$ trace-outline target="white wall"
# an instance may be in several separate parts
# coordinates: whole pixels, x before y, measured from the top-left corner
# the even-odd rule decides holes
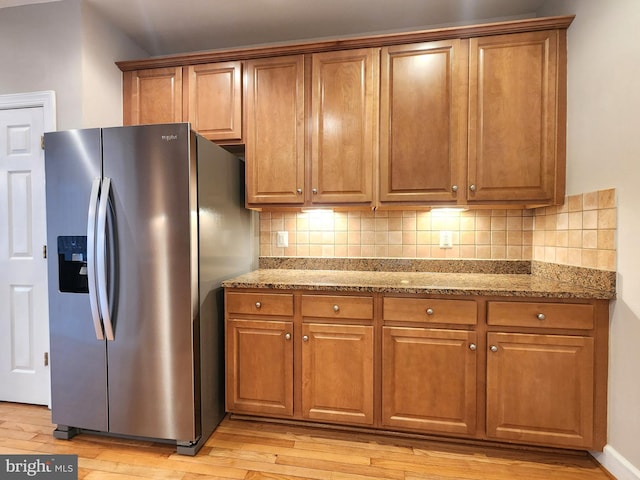
[[[567,194],[574,194],[612,187],[616,187],[618,211],[618,296],[611,309],[609,388],[609,423],[608,446],[604,456],[599,456],[618,478],[640,478],[640,299],[640,159],[640,42],[637,35],[640,22],[640,2],[636,0],[547,0],[539,16],[575,14],[576,18],[568,30],[568,127],[567,150]],[[624,463],[628,460],[625,471],[613,471],[617,467],[608,464],[607,451]]]
[[[52,90],[56,92],[57,126],[60,130],[88,127],[122,125],[122,98],[121,73],[114,63],[118,60],[145,58],[148,54],[100,16],[91,6],[82,0],[63,0],[63,1],[0,9],[0,63],[2,70],[0,77],[0,94],[8,94]]]

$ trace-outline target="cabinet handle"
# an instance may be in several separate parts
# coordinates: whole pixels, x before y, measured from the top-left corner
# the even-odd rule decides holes
[[[471,184],[469,187],[470,191],[475,192],[477,188],[475,184]]]
[[[315,187],[314,189],[313,187],[312,192],[314,195],[318,193],[318,191]]]
[[[337,305],[333,305],[333,308],[334,312],[339,312],[340,308],[339,305],[335,304]]]
[[[476,351],[477,349],[477,345],[474,343],[472,343],[469,345],[469,349],[472,351]]]
[[[256,308],[259,309],[260,309],[262,305],[261,306],[261,302],[256,302],[255,305]]]
[[[432,315],[434,314],[434,310],[431,308],[427,308],[426,310],[426,314],[428,315]]]
[[[453,185],[452,187],[452,191],[455,192],[457,192],[459,187],[457,186],[459,185]]]
[[[498,347],[496,345],[492,345],[490,348],[491,352],[495,352],[494,353],[498,351]]]
[[[302,190],[301,188],[297,188],[296,191],[297,194],[300,195],[302,194]]]
[[[291,335],[290,333],[286,333],[284,337],[286,339],[284,340],[289,340],[291,339]]]
[[[538,313],[536,317],[537,317],[538,320],[542,320],[541,321],[546,319],[546,318],[545,314],[541,313]]]
[[[305,334],[302,338],[303,342],[307,342],[309,341],[309,337],[306,335]]]

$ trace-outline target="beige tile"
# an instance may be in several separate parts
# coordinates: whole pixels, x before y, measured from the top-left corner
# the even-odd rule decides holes
[[[568,248],[559,247],[557,248],[556,249],[556,261],[557,263],[566,264],[568,263]]]
[[[271,245],[269,244],[261,244],[260,247],[260,255],[263,256],[271,256]]]
[[[407,258],[415,258],[417,255],[417,248],[415,244],[413,245],[409,245],[403,244],[402,247],[402,257]]]
[[[354,217],[349,216],[348,221],[348,230],[351,231],[357,231],[361,230],[361,220],[360,216]]]
[[[338,213],[338,211],[335,215],[334,221],[334,225],[335,231],[347,231],[348,229],[348,217],[342,213]]]
[[[544,231],[535,230],[533,233],[533,245],[537,245],[538,246],[543,245],[545,244],[545,240],[546,232]]]
[[[261,245],[266,244],[270,245],[272,242],[272,235],[270,231],[261,231],[259,237],[259,242]],[[275,241],[275,232],[273,235]]]
[[[582,193],[577,195],[572,195],[568,197],[568,210],[569,212],[573,212],[582,211],[583,209],[583,197]]]
[[[491,242],[491,232],[489,231],[476,231],[476,244],[479,245],[489,245]]]
[[[557,232],[555,231],[547,231],[545,235],[545,241],[544,245],[547,247],[555,247],[557,243]]]
[[[598,192],[590,192],[583,195],[583,210],[596,210],[598,207]]]
[[[472,231],[461,231],[460,234],[460,244],[463,245],[474,245],[475,243],[476,232]]]
[[[561,213],[556,216],[556,227],[554,227],[558,230],[566,230],[568,229],[569,219],[569,214],[567,213]]]
[[[403,218],[414,218],[417,216],[417,212],[414,210],[403,210],[402,213]]]
[[[348,256],[348,249],[347,245],[336,245],[335,248],[334,253],[335,251],[335,256],[338,257],[343,258]]]
[[[522,246],[523,244],[523,233],[521,230],[517,231],[509,231],[508,229],[507,234],[507,245],[512,246]]]
[[[376,246],[381,245],[388,245],[389,243],[389,235],[387,231],[376,231],[375,234],[374,239],[374,243]]]
[[[388,256],[393,258],[397,258],[402,257],[402,255],[403,249],[401,244],[390,244],[388,247]]]
[[[375,221],[375,231],[377,232],[384,231],[388,231],[389,229],[389,219],[387,218],[376,218]]]
[[[491,245],[494,246],[502,246],[506,245],[506,231],[492,231],[491,234]],[[493,252],[492,254],[492,258],[496,258],[497,257],[493,257]],[[500,257],[503,258],[505,257]]]
[[[454,247],[449,249],[445,249],[445,258],[449,258],[451,259],[456,258],[460,258],[460,247],[458,246],[454,246]]]
[[[512,260],[517,260],[522,259],[522,246],[516,246],[511,245],[507,246],[506,258]]]
[[[476,254],[478,259],[491,259],[491,247],[487,245],[479,245],[477,246],[476,247]]]
[[[568,247],[569,245],[569,231],[567,230],[560,230],[556,232],[556,246],[561,247]]]
[[[393,245],[401,245],[403,244],[402,237],[402,232],[400,231],[390,231],[388,234],[388,242],[390,246]]]
[[[523,234],[523,246],[527,246],[529,247],[533,246],[533,238],[534,232],[530,231],[524,231]]]
[[[299,231],[305,230],[309,230],[309,219],[307,215],[306,214],[302,214],[297,217],[296,222],[296,229]]]
[[[373,213],[375,218],[388,218],[389,216],[389,211],[385,210],[374,210]]]
[[[295,217],[285,217],[284,222],[284,229],[290,232],[295,231],[297,225],[297,221]]]
[[[583,213],[583,229],[594,229],[598,228],[598,210],[585,210]]]
[[[352,258],[356,258],[361,256],[361,247],[358,245],[349,245],[348,248],[348,257]]]
[[[588,249],[583,249],[582,254],[582,266],[586,268],[597,268],[598,263],[597,256],[597,250],[593,249],[594,250]]]
[[[373,218],[361,218],[360,223],[360,229],[363,231],[374,231],[375,229],[375,219]]]
[[[402,217],[390,217],[388,220],[388,227],[389,231],[401,231],[403,228],[403,221]]]
[[[467,245],[461,244],[460,249],[460,254],[461,258],[470,259],[471,259],[475,258],[476,254],[476,249],[475,245]]]
[[[309,238],[310,236],[308,231],[305,231],[301,232],[297,232],[295,236],[295,242],[298,244],[308,244],[309,242]]]
[[[403,211],[399,210],[392,210],[388,211],[388,217],[391,218],[402,218],[403,216]]]
[[[310,249],[309,245],[297,245],[296,248],[296,255],[299,256],[310,256]]]
[[[545,247],[544,260],[544,261],[549,262],[555,262],[556,260],[556,248],[554,247]]]
[[[347,245],[348,243],[348,232],[344,231],[336,231],[335,234],[335,239],[334,241],[336,245]]]
[[[598,210],[598,229],[616,229],[616,208],[611,208],[609,209],[604,209]]]
[[[582,266],[582,254],[583,250],[580,248],[569,248],[568,251],[568,263],[569,265],[578,266]]]
[[[479,231],[491,230],[491,217],[485,216],[478,216],[476,219],[476,230]]]
[[[569,221],[568,225],[570,230],[582,229],[582,213],[581,211],[579,212],[573,212],[569,213]]]
[[[506,257],[506,246],[502,245],[492,245],[491,248],[491,259],[505,259]]]
[[[598,239],[597,230],[583,230],[582,248],[593,249],[597,248]]]
[[[351,245],[355,245],[359,246],[362,242],[361,236],[362,236],[361,232],[357,231],[358,232],[349,231],[348,234],[348,244]]]
[[[615,189],[608,189],[606,190],[602,190],[598,192],[598,209],[604,209],[615,208]]]
[[[525,260],[532,260],[533,258],[533,247],[531,246],[523,246],[523,254],[522,258]]]
[[[523,230],[526,231],[532,231],[534,228],[534,217],[523,217]]]
[[[568,213],[569,210],[568,197],[565,197],[563,203],[563,204],[556,206],[556,213]]]
[[[568,246],[571,248],[582,248],[582,231],[580,230],[570,230],[568,233]]]
[[[416,248],[416,257],[419,258],[431,258],[431,246],[429,245],[417,245]]]
[[[416,230],[431,230],[432,226],[431,215],[427,212],[420,212],[416,218]]]
[[[375,246],[371,245],[362,245],[361,248],[361,256],[364,257],[374,257],[375,255]]]
[[[416,244],[419,245],[430,245],[431,243],[431,231],[417,231],[416,236]]]
[[[416,243],[416,232],[417,231],[414,230],[410,231],[403,231],[402,234],[402,244],[405,245],[415,245]]]
[[[361,233],[361,245],[374,245],[375,243],[375,232],[371,231],[364,231],[362,232]]]
[[[323,243],[323,232],[319,231],[310,231],[309,234],[309,243],[318,245]]]
[[[491,219],[491,230],[494,231],[506,230],[506,217],[492,216]]]
[[[523,217],[521,216],[515,216],[509,217],[508,215],[507,220],[507,230],[512,231],[516,230],[518,231],[522,231],[523,227]]]
[[[385,245],[375,245],[375,257],[388,257],[389,255],[388,248],[388,244],[383,244]]]
[[[476,220],[475,216],[473,217],[461,217],[460,222],[460,230],[465,231],[471,231],[475,230],[476,226]]]
[[[598,230],[598,235],[597,248],[600,249],[613,250],[616,248],[615,241],[615,230]]]
[[[402,230],[406,232],[407,231],[415,231],[416,229],[416,218],[414,217],[403,217],[402,220]]]
[[[535,246],[533,249],[533,259],[539,261],[544,261],[545,250],[545,246]]]
[[[616,252],[609,250],[597,250],[597,268],[612,271],[616,271]]]

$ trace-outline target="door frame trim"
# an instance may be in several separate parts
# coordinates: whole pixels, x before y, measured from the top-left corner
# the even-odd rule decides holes
[[[43,91],[24,93],[10,94],[0,95],[0,110],[15,109],[35,107],[42,107],[44,118],[44,132],[56,131],[56,102],[55,91],[49,91]]]

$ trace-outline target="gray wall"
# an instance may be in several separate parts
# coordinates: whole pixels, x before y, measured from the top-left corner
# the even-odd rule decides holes
[[[120,31],[99,16],[91,6],[81,0],[62,0],[64,1],[0,9],[0,63],[2,70],[0,77],[0,94],[11,94],[47,90],[55,90],[57,109],[57,126],[59,130],[97,126],[122,125],[122,105],[121,74],[113,61],[137,58],[145,58],[149,55],[136,45]]]
[[[638,371],[640,364],[640,253],[638,246],[640,235],[640,124],[638,117],[640,110],[640,44],[637,33],[640,22],[640,2],[636,0],[547,0],[539,15],[576,14],[575,19],[568,31],[568,94],[567,191],[568,195],[614,187],[617,193],[618,227],[617,240],[618,262],[617,266],[618,296],[611,309],[609,387],[609,445],[600,459],[606,462],[612,459],[630,462],[631,476],[617,478],[640,478],[640,384]]]

